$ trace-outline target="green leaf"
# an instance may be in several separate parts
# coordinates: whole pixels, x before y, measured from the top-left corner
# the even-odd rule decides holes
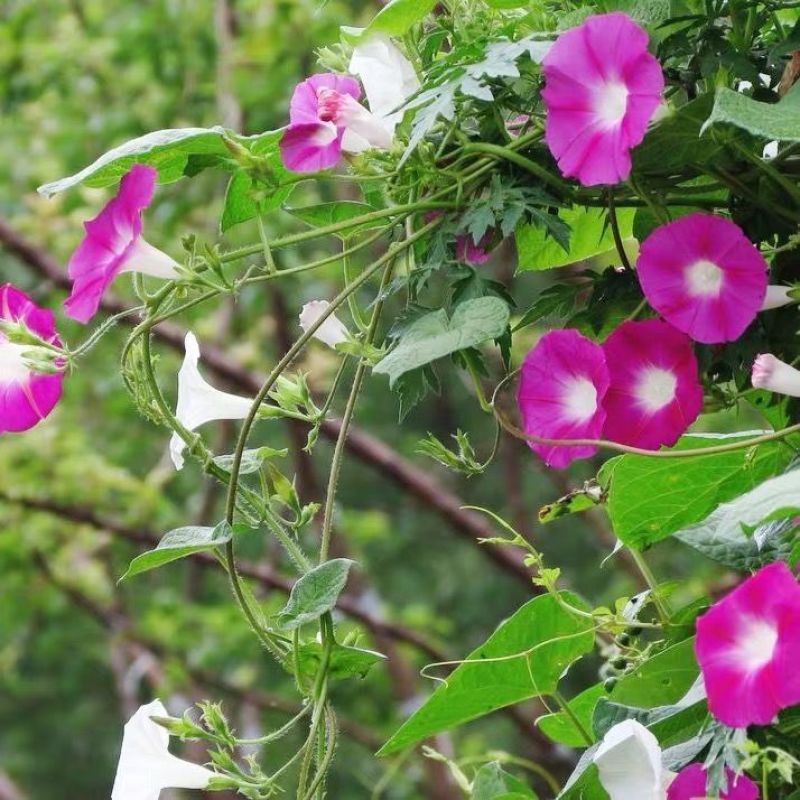
[[[229,157],[230,153],[223,140],[226,131],[220,127],[207,128],[184,128],[155,131],[127,142],[107,152],[87,167],[72,175],[39,187],[39,193],[48,197],[82,183],[92,187],[104,187],[115,183],[136,163],[150,164],[158,170],[158,182],[165,183],[175,181],[183,176],[189,156],[210,155]]]
[[[570,612],[551,595],[547,594],[532,599],[506,620],[486,642],[466,658],[432,694],[424,705],[411,716],[382,748],[378,755],[386,755],[400,750],[424,738],[525,699],[550,693],[555,689],[561,676],[573,661],[592,649],[594,640],[591,621]],[[577,597],[568,592],[562,592],[560,597],[568,603],[581,609],[585,606]]]
[[[714,100],[713,94],[707,93],[682,106],[652,127],[641,144],[632,151],[633,167],[637,174],[666,174],[684,169],[686,163],[706,164],[722,151],[723,145],[712,137],[700,137],[701,129],[711,110]]]
[[[393,37],[399,37],[403,35],[415,24],[421,21],[433,8],[436,4],[436,0],[391,0],[371,21],[361,34],[361,38],[374,33],[383,33]]]
[[[780,443],[766,443],[758,447],[708,455],[690,456],[679,460],[635,455],[625,455],[611,460],[603,466],[599,479],[608,490],[607,509],[617,537],[628,546],[640,549],[667,537],[707,516],[719,505],[754,487],[780,470],[789,457]],[[684,436],[675,447],[683,449],[718,443],[718,439],[696,436]]]
[[[124,580],[133,576],[162,566],[168,563],[196,553],[218,547],[230,541],[233,535],[233,528],[224,520],[215,527],[188,526],[172,530],[165,534],[155,549],[142,554],[132,560],[126,572],[120,580]]]
[[[339,558],[328,561],[313,569],[298,580],[293,587],[286,605],[279,613],[280,626],[287,630],[292,630],[317,619],[333,609],[347,581],[349,571],[354,562],[348,559]]]
[[[611,692],[611,698],[615,703],[646,708],[674,704],[687,693],[697,679],[699,669],[694,652],[694,639],[687,639],[659,652],[642,663],[631,672],[622,677]]]
[[[777,477],[766,480],[754,489],[718,507],[705,519],[676,533],[675,537],[711,558],[731,567],[745,571],[756,569],[764,564],[783,558],[788,554],[789,546],[781,537],[792,528],[791,524],[781,522],[800,513],[800,471],[795,469]],[[754,531],[760,523],[770,522]]]
[[[463,349],[475,346],[487,340],[499,338],[505,331],[509,320],[509,308],[505,302],[495,297],[484,297],[460,303],[454,310],[452,317],[449,321],[446,312],[442,309],[426,314],[415,321],[404,331],[395,348],[374,367],[374,372],[388,375],[392,386],[403,374]]]
[[[559,210],[559,218],[572,229],[569,249],[565,251],[561,245],[549,235],[546,228],[536,225],[518,225],[515,235],[518,254],[518,271],[544,270],[576,263],[615,250],[613,235],[607,222],[605,209],[574,207]],[[617,215],[621,236],[624,241],[631,239],[635,209],[617,209]]]
[[[522,800],[526,798],[530,800],[536,800],[537,796],[526,784],[507,772],[496,762],[491,762],[482,766],[477,773],[472,785],[472,800]]]
[[[231,178],[227,188],[220,225],[223,233],[234,226],[279,208],[287,200],[297,183],[285,183],[292,175],[283,165],[280,153],[279,143],[283,130],[264,132],[256,136],[240,138],[238,141],[260,160],[257,167],[237,170]]]
[[[268,459],[275,457],[285,457],[288,453],[288,449],[276,449],[265,446],[254,449],[247,449],[243,452],[239,471],[241,475],[253,474],[259,471],[263,463]],[[229,473],[232,468],[234,457],[233,453],[224,455],[216,456],[213,460],[216,465]]]
[[[322,227],[343,222],[376,211],[375,207],[363,203],[348,201],[337,201],[310,206],[284,209],[294,216],[313,227]],[[385,224],[385,219],[375,219],[372,223],[364,222],[355,224],[338,232],[337,236],[344,238],[360,231]]]
[[[337,678],[364,677],[374,665],[386,660],[386,656],[379,652],[340,644],[335,644],[330,656],[329,675]],[[298,659],[301,672],[313,677],[316,673],[322,658],[322,645],[318,642],[309,642],[300,646],[298,653]]]
[[[800,141],[800,105],[787,95],[779,103],[771,104],[757,101],[743,94],[721,86],[716,92],[714,106],[703,128],[703,132],[710,126],[722,123],[730,124],[744,130],[753,135],[767,139],[794,142]]]
[[[571,747],[585,747],[587,743],[582,733],[569,715],[564,710],[541,716],[535,722],[543,733],[556,742]],[[593,713],[599,699],[606,696],[606,691],[600,682],[585,690],[569,701],[568,705],[572,713],[577,717],[585,731],[591,734]]]

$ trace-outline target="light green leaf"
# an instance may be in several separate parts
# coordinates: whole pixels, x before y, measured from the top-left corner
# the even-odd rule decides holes
[[[425,704],[412,715],[382,748],[378,755],[388,755],[429,736],[525,699],[550,693],[554,690],[561,676],[573,661],[592,649],[594,641],[591,621],[570,612],[549,593],[532,599],[506,620],[486,642],[466,658],[431,695]],[[569,592],[561,592],[562,598],[571,605],[584,609],[583,602]]]
[[[247,449],[243,452],[239,471],[241,475],[252,474],[258,472],[262,465],[267,459],[275,457],[285,457],[288,453],[288,449],[276,449],[265,446],[254,449]],[[228,472],[232,469],[234,458],[233,454],[216,456],[213,460],[216,465]]]
[[[339,223],[374,212],[376,208],[364,203],[349,201],[338,201],[310,206],[293,208],[287,208],[286,211],[313,227],[322,227]],[[344,238],[360,231],[385,224],[385,218],[367,222],[357,223],[338,232],[337,236]]]
[[[192,554],[224,545],[233,538],[233,530],[227,522],[223,521],[215,527],[188,526],[172,530],[165,534],[155,549],[142,554],[132,560],[126,572],[120,580],[124,580],[133,576],[159,567]]]
[[[332,677],[341,678],[354,677],[364,677],[374,665],[386,660],[386,656],[379,652],[361,648],[337,644],[333,648],[330,658],[329,673]],[[298,654],[298,660],[301,672],[313,677],[316,673],[322,658],[322,645],[318,642],[308,642],[300,646]]]
[[[473,347],[487,340],[500,337],[506,330],[509,319],[509,308],[505,302],[495,297],[483,297],[460,303],[455,309],[449,321],[446,312],[442,309],[424,315],[409,326],[394,349],[374,367],[374,372],[388,375],[392,386],[405,373],[465,348]]]
[[[613,251],[615,246],[612,232],[604,209],[594,208],[573,207],[559,210],[559,216],[571,229],[569,250],[565,251],[546,231],[545,227],[530,225],[518,225],[515,235],[518,254],[518,271],[544,270],[571,264]],[[635,209],[617,209],[617,217],[623,241],[631,240]]]
[[[800,141],[800,105],[789,94],[779,102],[774,104],[759,102],[743,94],[721,86],[717,91],[712,111],[703,127],[703,131],[714,124],[725,123],[733,125],[753,135],[767,139],[794,142]]]
[[[491,762],[482,766],[477,773],[472,785],[472,800],[536,800],[537,796],[527,785],[506,771],[496,762]]]
[[[778,443],[766,443],[755,448],[675,459],[630,455],[615,458],[605,464],[598,479],[608,491],[607,508],[616,536],[630,547],[642,549],[706,517],[719,505],[754,487],[780,470],[788,460],[787,450]],[[698,436],[684,436],[675,447],[685,449],[719,442]]]
[[[537,726],[552,740],[570,747],[584,747],[587,743],[582,733],[567,713],[562,710],[557,712],[541,716],[536,721]],[[568,703],[570,710],[578,719],[586,732],[592,734],[592,719],[594,710],[599,698],[606,696],[606,692],[602,684],[596,684],[580,693]]]
[[[292,630],[315,620],[333,609],[347,581],[349,571],[354,561],[341,558],[328,561],[313,569],[298,580],[293,587],[286,605],[279,613],[280,626],[287,630]]]
[[[399,37],[403,35],[415,24],[421,21],[435,6],[437,0],[391,0],[372,20],[360,35],[365,36],[374,33],[382,33],[395,37]]]
[[[777,521],[800,514],[800,470],[794,469],[782,475],[766,480],[754,489],[716,508],[707,518],[676,533],[675,537],[710,557],[733,568],[748,571],[788,555],[789,545],[781,540],[781,534],[791,529],[791,525],[782,525]],[[753,533],[752,529],[766,521],[772,524]]]
[[[136,163],[150,164],[158,170],[158,181],[166,184],[182,177],[190,156],[213,156],[228,157],[230,153],[223,140],[226,131],[220,127],[207,128],[184,128],[155,131],[127,142],[107,152],[87,167],[72,175],[39,187],[39,193],[48,197],[82,183],[92,187],[104,187],[115,183]]]
[[[237,170],[231,178],[227,188],[220,225],[223,233],[234,226],[279,208],[288,198],[297,183],[285,183],[292,175],[283,165],[280,153],[279,142],[283,134],[282,130],[264,132],[254,137],[239,138],[239,143],[246,147],[254,155],[263,160],[258,169],[258,180],[254,172],[243,169]]]

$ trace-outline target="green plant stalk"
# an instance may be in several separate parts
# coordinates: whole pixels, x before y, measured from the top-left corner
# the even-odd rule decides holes
[[[670,613],[666,601],[660,591],[658,582],[643,555],[640,551],[630,546],[628,549],[637,567],[644,578],[649,588],[660,619],[664,625],[669,625]]]
[[[554,689],[551,695],[555,700],[562,711],[569,719],[583,739],[587,746],[591,746],[594,742],[594,738],[588,732],[581,721],[570,707],[568,702],[558,689]]]

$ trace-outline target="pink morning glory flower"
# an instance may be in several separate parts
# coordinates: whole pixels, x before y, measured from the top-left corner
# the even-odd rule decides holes
[[[524,359],[517,396],[524,431],[528,435],[551,439],[599,438],[607,416],[602,404],[609,386],[609,374],[602,348],[572,329],[547,332]],[[598,448],[590,445],[569,446],[537,443],[529,440],[528,445],[551,467],[565,468],[572,460],[592,456]]]
[[[153,195],[157,173],[153,167],[136,163],[121,180],[118,193],[95,218],[85,223],[85,236],[69,261],[68,274],[73,282],[71,294],[64,304],[66,315],[86,324],[97,312],[103,293],[117,275],[123,272],[133,271],[165,279],[177,278],[177,264],[167,255],[151,245],[141,236],[142,226],[141,213],[150,203]]]
[[[797,667],[800,661],[800,587],[786,563],[777,562],[762,568],[697,619],[695,650],[707,691],[709,711],[728,727],[741,728],[754,724],[765,725],[773,720],[781,709],[800,703],[800,672]]]
[[[699,763],[693,763],[683,768],[671,782],[667,792],[667,800],[700,800],[709,796],[707,790],[707,777],[705,768]],[[759,800],[759,788],[751,779],[744,775],[736,775],[731,769],[726,767],[727,789],[719,794],[719,800]]]
[[[458,261],[470,264],[477,265],[486,263],[489,259],[491,254],[487,249],[491,243],[494,236],[494,230],[490,229],[476,244],[471,234],[461,234],[456,237],[456,243],[455,254]]]
[[[332,167],[340,160],[342,152],[359,152],[369,147],[387,149],[391,147],[394,125],[373,114],[358,102],[361,90],[357,80],[349,76],[330,73],[313,75],[297,85],[290,102],[290,123],[280,142],[283,164],[294,172],[311,172]]]
[[[675,327],[702,343],[718,343],[736,340],[752,322],[764,303],[767,291],[767,265],[762,255],[736,224],[725,218],[697,211],[656,228],[642,244],[636,266],[639,281],[650,305]]]
[[[647,33],[623,12],[590,16],[580,25],[561,34],[542,61],[546,85],[542,94],[547,109],[546,141],[563,175],[577,178],[582,185],[615,184],[627,178],[631,170],[630,150],[642,141],[648,124],[661,101],[664,81],[659,61],[647,50]]]
[[[701,412],[703,391],[698,378],[698,368],[691,339],[659,318],[641,321],[628,321],[621,324],[602,344],[610,377],[610,387],[603,401],[607,417],[603,436],[620,443],[651,449],[674,444]]]
[[[759,354],[753,365],[751,379],[753,387],[800,398],[800,371],[770,354]]]
[[[20,327],[22,332],[32,334],[32,343],[28,344],[12,341],[0,328],[0,433],[25,431],[33,427],[46,417],[54,408],[61,396],[63,375],[57,368],[57,363],[51,362],[57,371],[39,372],[31,362],[30,355],[36,352],[36,338],[56,347],[61,347],[55,328],[55,321],[52,311],[37,307],[26,294],[9,283],[0,288],[0,320]],[[44,354],[44,359],[50,361],[49,354]]]

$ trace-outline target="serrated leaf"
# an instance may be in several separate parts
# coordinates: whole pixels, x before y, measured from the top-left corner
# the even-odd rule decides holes
[[[491,762],[481,767],[476,774],[472,786],[471,800],[537,800],[537,795],[524,783],[506,771],[496,762]]]
[[[551,595],[547,594],[535,598],[524,605],[499,627],[489,639],[466,658],[431,695],[422,707],[411,716],[382,748],[378,755],[388,755],[432,735],[522,700],[552,692],[569,664],[593,648],[594,638],[591,621],[570,612]],[[582,601],[570,593],[562,592],[562,598],[575,607],[584,608]]]
[[[745,449],[721,453],[686,457],[677,462],[672,459],[633,455],[625,455],[611,460],[601,469],[600,483],[608,488],[607,508],[616,535],[624,544],[637,549],[644,548],[708,516],[719,505],[754,487],[780,470],[788,462],[788,453],[779,443],[766,443],[750,450]],[[718,443],[718,440],[697,436],[684,436],[675,447],[684,449]]]
[[[560,221],[571,229],[568,251],[550,235],[552,229],[542,225],[524,224],[517,227],[515,235],[518,255],[518,271],[538,271],[573,264],[614,250],[615,246],[612,232],[608,223],[605,209],[574,207],[559,210]],[[622,241],[631,239],[635,209],[617,209],[617,217]]]
[[[317,619],[333,609],[347,581],[350,569],[354,562],[349,559],[338,558],[328,561],[313,569],[298,580],[292,588],[289,599],[284,607],[279,613],[279,621],[282,628],[292,630]]]
[[[190,155],[209,155],[230,156],[223,140],[226,131],[220,127],[207,128],[184,128],[155,131],[129,141],[107,152],[85,168],[72,175],[39,187],[38,192],[48,197],[82,183],[92,187],[104,187],[115,183],[136,163],[150,164],[158,170],[158,182],[163,183],[172,182],[182,177]]]
[[[221,546],[231,540],[234,532],[229,524],[225,520],[215,527],[197,526],[188,526],[175,529],[164,535],[157,547],[138,556],[132,560],[127,570],[120,580],[123,580],[193,554]]]
[[[404,374],[453,353],[499,337],[504,333],[509,319],[509,308],[505,302],[496,297],[484,297],[460,303],[455,309],[452,318],[448,319],[446,312],[442,309],[427,314],[412,323],[400,338],[396,347],[374,367],[374,372],[388,375],[392,386]]]
[[[800,141],[800,104],[788,95],[779,102],[774,104],[759,102],[741,93],[721,86],[716,93],[713,109],[703,127],[703,131],[714,125],[722,123],[730,124],[758,137],[774,140],[794,142]]]

